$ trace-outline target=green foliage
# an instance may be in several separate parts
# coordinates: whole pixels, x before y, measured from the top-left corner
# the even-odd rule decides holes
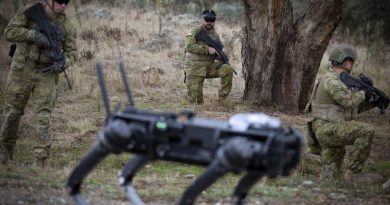
[[[374,171],[386,177],[390,177],[390,162],[388,161],[383,161],[377,160],[379,161],[374,161],[372,166],[370,167],[370,171]]]
[[[345,9],[342,20],[338,29],[342,36],[348,38],[350,37],[359,42],[367,42],[367,40],[372,41],[370,34],[375,32],[376,26],[378,22],[383,22],[383,36],[385,41],[388,42],[390,41],[390,15],[387,14],[390,9],[390,1],[376,0],[348,0],[345,5]]]
[[[373,43],[371,43],[369,48],[373,62],[380,65],[382,57],[381,55],[384,48],[384,35],[383,37],[384,32],[383,30],[384,26],[384,22],[383,21],[380,21],[376,22],[374,27],[372,36],[371,41]]]
[[[390,15],[388,15],[388,11],[390,11],[390,1],[382,0],[346,0],[344,6],[344,11],[341,22],[337,29],[336,34],[339,37],[352,40],[358,43],[369,43],[378,41],[378,33],[374,32],[380,32],[378,27],[382,27],[382,34],[380,38],[384,39],[384,43],[389,43],[390,39]],[[307,0],[291,0],[292,5],[294,10],[294,14],[295,18],[301,15],[305,11],[305,7],[309,1]]]

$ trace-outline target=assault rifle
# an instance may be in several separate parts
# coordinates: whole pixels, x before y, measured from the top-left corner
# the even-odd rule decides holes
[[[131,202],[136,205],[144,205],[132,185],[133,176],[148,162],[154,160],[162,160],[207,166],[206,170],[185,192],[180,200],[179,205],[192,205],[198,195],[217,180],[227,173],[231,172],[236,173],[246,172],[246,174],[239,182],[233,193],[233,204],[243,204],[246,196],[251,187],[263,176],[275,177],[279,175],[287,176],[298,163],[303,142],[303,135],[296,129],[283,126],[279,120],[261,113],[250,113],[233,115],[228,122],[194,117],[194,113],[187,111],[176,113],[165,113],[140,110],[135,108],[125,74],[124,66],[120,63],[120,70],[129,102],[128,106],[122,111],[110,113],[108,97],[101,66],[97,64],[97,72],[105,109],[108,114],[105,126],[99,131],[97,143],[76,166],[68,179],[67,185],[70,194],[79,205],[89,204],[79,190],[84,178],[109,154],[131,153],[135,156],[126,164],[120,174],[120,185]]]
[[[40,69],[41,72],[52,72],[59,73],[63,72],[67,83],[70,90],[72,89],[68,76],[65,70],[65,65],[66,65],[64,53],[62,49],[62,43],[64,40],[64,34],[61,29],[59,23],[52,25],[44,10],[43,5],[39,3],[36,3],[25,11],[24,13],[27,19],[34,21],[38,26],[37,32],[43,33],[48,39],[50,44],[51,56],[54,60],[53,65],[45,68]]]
[[[227,55],[222,51],[224,46],[223,46],[222,42],[213,40],[206,32],[202,27],[201,30],[197,33],[195,35],[195,39],[198,41],[202,41],[206,43],[209,47],[213,47],[216,51],[221,60],[222,64],[221,65],[225,64],[229,64],[229,59]],[[233,72],[237,75],[236,71],[234,69]]]
[[[353,90],[363,90],[366,92],[372,93],[372,98],[375,103],[376,107],[380,108],[380,113],[383,114],[387,108],[390,102],[390,100],[383,91],[380,90],[373,86],[373,83],[371,79],[366,76],[362,74],[359,75],[359,78],[354,77],[350,75],[346,72],[342,72],[341,74],[340,72],[340,78],[343,83],[349,88]]]

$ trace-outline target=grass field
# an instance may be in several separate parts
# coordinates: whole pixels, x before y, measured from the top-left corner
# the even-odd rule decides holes
[[[193,25],[191,16],[167,16],[163,19],[162,32],[158,35],[159,27],[158,15],[152,11],[112,8],[104,8],[113,14],[112,19],[95,19],[87,12],[98,10],[98,6],[91,5],[80,8],[88,14],[81,16],[82,28],[79,26],[79,59],[70,69],[69,73],[74,90],[67,90],[65,82],[61,75],[60,90],[57,104],[52,117],[53,129],[53,138],[52,155],[46,167],[42,170],[29,166],[33,159],[29,150],[31,146],[30,138],[34,119],[30,104],[28,104],[19,129],[19,139],[14,159],[8,166],[0,166],[0,204],[72,204],[65,187],[67,177],[73,168],[97,139],[96,134],[104,124],[105,113],[95,72],[96,61],[103,64],[112,108],[119,102],[126,103],[125,91],[121,83],[118,68],[118,61],[124,62],[132,90],[135,103],[138,108],[149,110],[177,112],[186,109],[194,110],[198,116],[222,120],[226,120],[233,114],[243,112],[263,112],[279,118],[287,125],[299,127],[303,126],[308,117],[304,115],[292,116],[284,114],[273,108],[258,107],[241,101],[244,85],[241,69],[240,25],[230,25],[223,22],[217,22],[217,28],[226,46],[233,65],[239,75],[234,77],[232,96],[234,110],[226,111],[218,107],[217,100],[218,79],[206,80],[204,89],[205,105],[195,107],[185,102],[186,88],[183,82],[183,73],[181,65],[184,37]],[[390,113],[380,116],[376,110],[363,115],[361,119],[373,125],[377,131],[370,156],[370,162],[365,171],[382,175],[383,179],[375,183],[356,184],[348,181],[336,181],[320,182],[316,176],[304,175],[297,171],[287,178],[261,180],[251,191],[248,204],[390,204],[390,195],[384,193],[381,187],[384,180],[390,177]],[[147,204],[172,204],[179,199],[180,195],[203,171],[203,167],[158,161],[154,161],[145,166],[134,179],[135,187]],[[132,156],[128,154],[110,156],[92,172],[83,185],[84,191],[93,204],[129,204],[118,185],[117,173]],[[228,175],[201,194],[197,204],[228,204],[230,195],[239,177],[235,175]],[[357,69],[365,71],[369,67],[375,68],[368,71],[378,83],[378,87],[389,93],[389,80],[390,72],[388,68],[380,68],[362,60]],[[360,48],[359,53],[365,57],[365,48]],[[307,185],[304,181],[312,180],[315,184]],[[323,61],[321,72],[325,69],[327,62]],[[70,14],[74,17],[74,11],[70,10]]]

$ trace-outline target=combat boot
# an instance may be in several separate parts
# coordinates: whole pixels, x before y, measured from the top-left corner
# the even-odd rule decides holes
[[[319,155],[317,155],[310,153],[304,153],[302,157],[302,161],[301,161],[299,169],[303,174],[307,174],[311,175],[318,176],[321,171],[321,159]]]
[[[322,165],[320,176],[320,180],[329,180],[336,179],[337,177],[337,168],[336,163],[332,162],[334,163],[332,163],[328,165]]]
[[[13,156],[13,147],[9,146],[7,146],[3,145],[0,149],[0,163],[4,165],[8,163],[9,160],[12,160]]]
[[[194,105],[202,105],[203,103],[203,98],[199,99],[193,99],[189,97],[186,98],[187,103]]]

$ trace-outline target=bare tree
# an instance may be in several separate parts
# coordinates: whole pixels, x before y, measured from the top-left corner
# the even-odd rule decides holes
[[[257,102],[263,105],[278,105],[284,112],[297,113],[303,110],[308,100],[321,60],[336,27],[340,21],[343,9],[343,0],[312,0],[308,2],[304,11],[301,16],[294,20],[293,15],[293,9],[290,0],[243,0],[245,8],[245,15],[246,25],[244,29],[244,39],[242,51],[243,59],[243,72],[245,80],[244,100]]]

